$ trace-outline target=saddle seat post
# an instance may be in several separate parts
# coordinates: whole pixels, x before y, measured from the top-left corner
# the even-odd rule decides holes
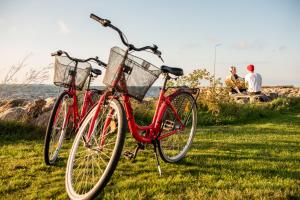
[[[163,88],[161,89],[165,90],[167,85],[168,80],[172,79],[171,78],[168,73],[164,73],[165,78],[163,86]]]

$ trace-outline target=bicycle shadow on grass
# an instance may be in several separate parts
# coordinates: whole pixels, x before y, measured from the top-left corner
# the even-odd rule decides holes
[[[274,178],[278,177],[284,179],[291,179],[299,182],[300,178],[299,168],[300,166],[300,161],[297,156],[299,152],[300,140],[295,139],[300,137],[299,126],[299,114],[294,113],[282,118],[277,118],[269,120],[262,120],[253,124],[246,124],[249,129],[244,126],[219,126],[205,127],[205,130],[201,132],[201,135],[196,136],[193,146],[184,159],[174,164],[180,166],[181,173],[194,176],[208,175],[212,174],[221,176],[224,171],[235,176],[234,172],[240,173],[251,174],[267,178]],[[272,127],[273,124],[278,126]],[[259,134],[262,136],[260,140]]]
[[[181,173],[194,176],[198,176],[201,174],[211,174],[220,175],[226,171],[229,173],[237,172],[241,171],[246,174],[253,174],[268,178],[272,177],[274,178],[278,177],[286,179],[300,180],[300,174],[298,169],[296,168],[300,166],[300,161],[292,154],[299,152],[298,148],[300,144],[293,142],[286,142],[286,144],[276,146],[278,153],[283,152],[291,152],[285,156],[278,156],[274,152],[274,144],[244,143],[229,143],[215,147],[206,149],[207,150],[214,149],[214,152],[208,152],[202,147],[203,152],[188,154],[187,157],[175,164],[183,166]],[[209,146],[208,144],[203,146]]]

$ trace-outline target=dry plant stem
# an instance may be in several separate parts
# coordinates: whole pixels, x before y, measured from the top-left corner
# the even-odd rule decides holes
[[[27,66],[26,64],[26,60],[32,55],[30,54],[29,54],[26,56],[16,65],[11,66],[8,72],[5,76],[2,82],[2,84],[9,84],[17,81],[16,76],[16,75],[21,69],[26,67]]]
[[[48,80],[49,80],[49,69],[52,68],[52,64],[50,64],[37,70],[33,68],[28,69],[28,65],[27,62],[30,57],[32,54],[30,53],[18,62],[18,64],[12,65],[2,81],[0,83],[4,85],[13,84],[17,84],[13,87],[17,87],[17,85],[28,86],[26,85],[33,84],[41,84]],[[22,70],[26,70],[25,76],[23,80],[19,81],[18,77],[21,73]],[[1,89],[3,90],[4,89],[5,91],[5,87]]]

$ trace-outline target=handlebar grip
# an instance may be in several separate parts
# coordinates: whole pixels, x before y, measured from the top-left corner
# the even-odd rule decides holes
[[[90,18],[91,18],[99,22],[102,20],[103,20],[103,19],[99,17],[92,13],[90,14]]]
[[[91,18],[100,23],[105,27],[109,26],[111,24],[110,20],[106,19],[103,19],[99,17],[92,13],[90,14],[90,18]]]
[[[62,50],[58,50],[58,51],[51,53],[51,56],[58,56],[56,55],[61,56],[63,52]]]

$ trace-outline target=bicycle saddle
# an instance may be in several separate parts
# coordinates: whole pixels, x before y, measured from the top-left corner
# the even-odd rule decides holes
[[[101,75],[102,73],[102,71],[101,70],[92,68],[91,71],[93,73],[97,75]]]
[[[171,67],[163,65],[162,65],[160,69],[161,69],[163,73],[170,73],[176,76],[182,76],[183,74],[183,69],[179,68]]]

